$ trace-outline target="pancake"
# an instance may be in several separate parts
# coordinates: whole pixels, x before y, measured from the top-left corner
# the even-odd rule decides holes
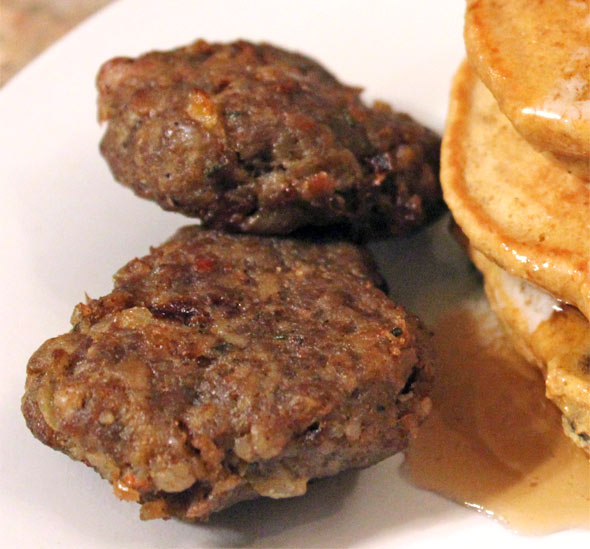
[[[464,63],[456,75],[452,89],[448,120],[441,153],[441,179],[445,199],[455,219],[473,246],[513,275],[529,281],[550,292],[560,300],[573,305],[590,319],[590,275],[589,270],[590,246],[590,185],[559,168],[542,154],[534,150],[516,131],[499,109],[495,99],[468,64]]]
[[[468,57],[480,77],[497,99],[501,109],[523,136],[539,150],[549,151],[561,157],[585,160],[587,169],[590,158],[590,4],[589,0],[554,1],[547,0],[467,0],[464,34]]]
[[[543,154],[551,161],[555,163],[559,167],[565,170],[569,173],[588,181],[590,180],[590,160],[587,158],[577,158],[562,156],[546,151]]]
[[[484,276],[485,291],[491,306],[505,328],[517,351],[529,361],[542,369],[546,382],[546,396],[558,406],[562,413],[564,431],[578,445],[590,453],[590,323],[576,308],[562,304],[545,292],[525,281],[512,276],[477,251],[471,250],[473,260]]]

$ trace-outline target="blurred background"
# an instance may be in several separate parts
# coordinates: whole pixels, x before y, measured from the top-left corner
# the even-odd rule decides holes
[[[0,0],[0,87],[4,86],[17,72],[49,46],[72,28],[113,0]]]

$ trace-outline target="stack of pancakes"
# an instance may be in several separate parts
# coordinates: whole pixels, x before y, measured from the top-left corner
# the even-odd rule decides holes
[[[590,4],[586,1],[468,0],[465,29],[468,60],[460,67],[453,84],[447,127],[442,149],[441,173],[444,195],[456,222],[467,238],[470,255],[483,274],[486,293],[492,307],[509,334],[518,352],[543,369],[548,397],[561,409],[565,433],[590,454],[590,214]]]

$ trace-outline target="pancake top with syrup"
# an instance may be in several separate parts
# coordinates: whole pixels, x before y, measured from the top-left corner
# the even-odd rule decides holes
[[[469,59],[480,77],[496,97],[502,110],[526,139],[541,150],[546,150],[561,156],[580,158],[590,161],[590,0],[468,0],[465,22],[465,40]]]
[[[455,76],[441,158],[441,179],[445,198],[457,222],[473,246],[514,275],[536,284],[561,300],[575,305],[590,319],[590,186],[582,180],[560,169],[543,155],[535,151],[514,129],[508,120],[500,111],[494,98],[466,62]]]

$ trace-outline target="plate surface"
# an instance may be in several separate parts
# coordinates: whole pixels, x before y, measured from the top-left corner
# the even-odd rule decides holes
[[[463,1],[300,1],[296,2],[253,0],[246,2],[188,0],[157,2],[125,0],[112,5],[76,29],[12,80],[0,93],[2,197],[0,215],[3,239],[0,278],[3,294],[2,334],[3,362],[0,372],[0,527],[4,547],[344,547],[383,548],[403,544],[410,547],[471,545],[523,547],[587,542],[587,532],[565,532],[539,539],[516,536],[495,522],[408,484],[399,474],[400,455],[360,473],[348,473],[313,484],[305,497],[287,501],[261,500],[236,506],[201,526],[172,521],[139,522],[137,505],[116,501],[109,485],[91,470],[43,446],[28,433],[19,409],[28,357],[45,339],[67,331],[72,308],[86,293],[96,298],[111,291],[111,275],[132,257],[144,255],[150,245],[160,243],[189,220],[140,199],[114,182],[97,149],[102,130],[96,122],[95,74],[103,61],[115,55],[136,55],[146,50],[171,48],[201,37],[211,40],[264,40],[314,56],[345,82],[364,86],[366,99],[382,98],[441,132],[443,127],[451,76],[463,56],[462,27]],[[444,308],[481,291],[463,256],[448,236],[444,220],[411,239],[377,243],[373,246],[396,299],[431,323]]]

